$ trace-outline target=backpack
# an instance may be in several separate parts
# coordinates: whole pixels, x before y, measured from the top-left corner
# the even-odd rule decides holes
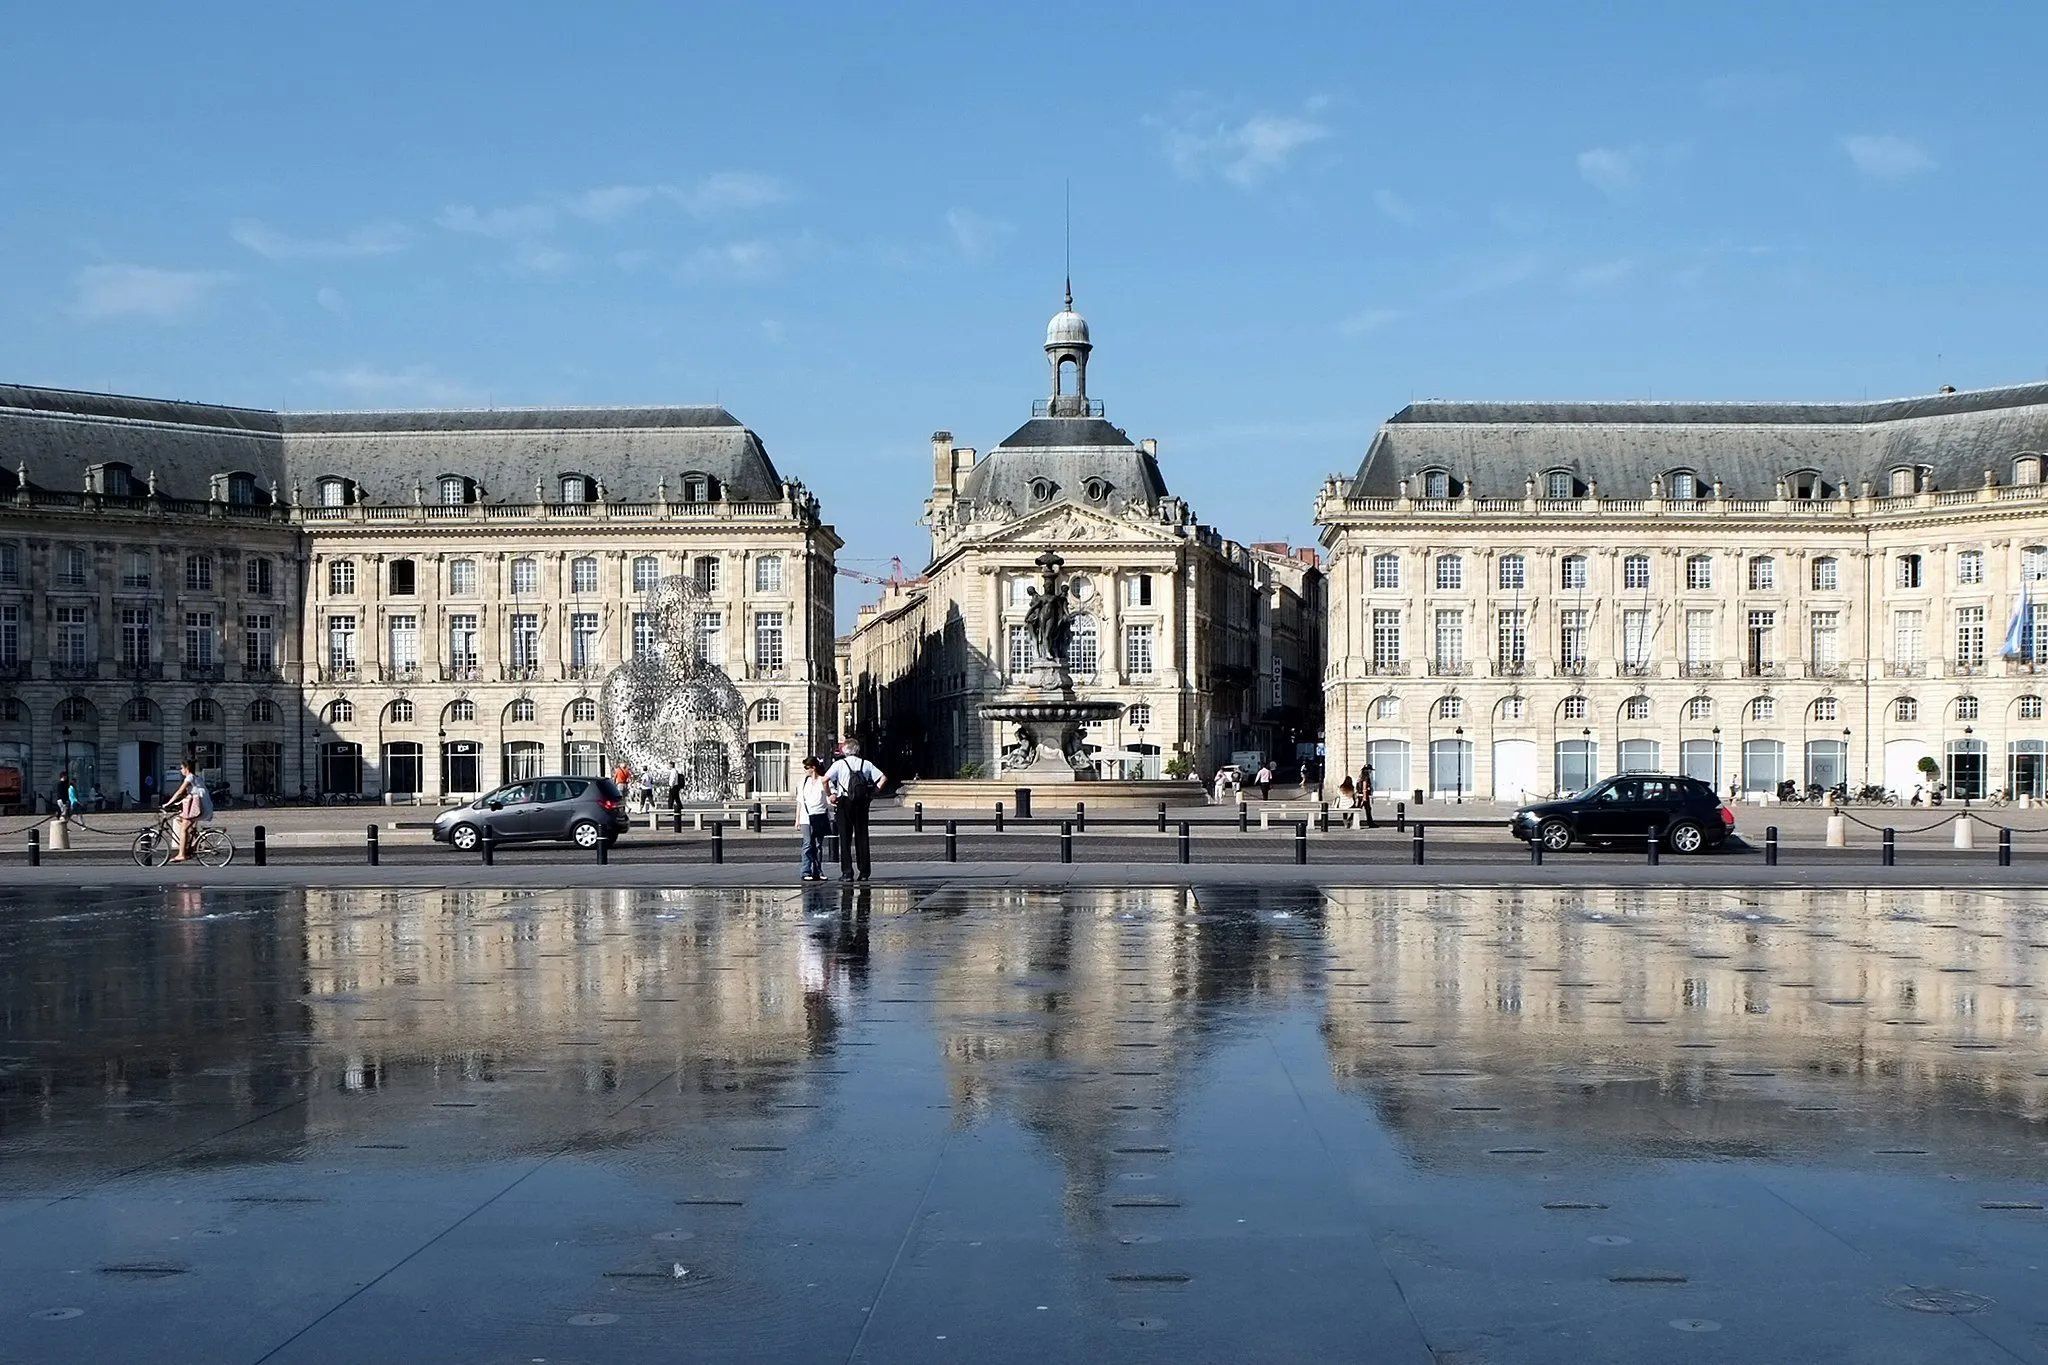
[[[863,808],[872,801],[877,792],[876,784],[870,775],[868,766],[864,760],[856,760],[847,765],[847,777],[840,796],[841,803]]]

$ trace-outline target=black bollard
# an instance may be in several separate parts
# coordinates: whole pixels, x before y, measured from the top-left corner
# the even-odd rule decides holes
[[[1406,831],[1406,803],[1396,802],[1396,832]]]
[[[723,821],[718,821],[713,823],[711,830],[712,837],[711,846],[711,861],[715,864],[722,864],[724,860],[723,833]]]
[[[41,865],[41,849],[38,836],[38,831],[34,828],[30,828],[27,832],[27,849],[29,865],[33,867]]]
[[[1240,801],[1237,808],[1237,828],[1240,833],[1249,832],[1249,808],[1247,803]]]
[[[913,832],[918,833],[924,832],[924,804],[921,800],[913,804]]]
[[[1085,832],[1087,819],[1085,801],[1076,801],[1074,824],[1077,831]]]
[[[377,866],[379,862],[379,834],[376,826],[373,822],[366,827],[366,852],[368,865]]]
[[[1329,802],[1319,802],[1317,821],[1318,833],[1327,834],[1329,829]]]
[[[1892,827],[1885,827],[1882,831],[1882,866],[1895,866],[1896,833]]]
[[[496,840],[492,827],[486,824],[482,830],[478,846],[480,851],[481,863],[486,866],[494,865],[495,844]]]
[[[1540,838],[1532,836],[1529,841],[1530,851],[1530,860],[1533,865],[1542,866],[1544,859],[1544,848]]]
[[[1294,861],[1297,866],[1306,865],[1308,861],[1308,822],[1304,820],[1296,822],[1294,845]]]
[[[1019,787],[1015,789],[1016,813],[1017,818],[1021,820],[1029,820],[1032,816],[1032,793],[1030,787]]]
[[[998,833],[1003,832],[1005,827],[1005,810],[1003,802],[996,802],[994,810],[994,830]]]
[[[1191,861],[1191,849],[1190,826],[1188,822],[1182,821],[1178,827],[1177,854],[1178,863],[1186,865]]]
[[[1649,865],[1659,865],[1660,859],[1661,833],[1660,829],[1653,825],[1648,828],[1646,838],[1646,860]]]
[[[760,834],[763,828],[764,812],[763,802],[756,802],[750,807],[748,825],[749,831],[755,834]]]
[[[1167,806],[1166,802],[1159,802],[1157,809],[1157,832],[1165,833],[1167,829]]]
[[[950,863],[958,861],[958,844],[957,821],[949,818],[945,823],[945,860]]]
[[[682,834],[682,812],[679,806],[671,810],[672,826],[672,833],[678,835]]]
[[[255,866],[267,866],[267,837],[265,825],[258,824],[254,827],[253,846],[253,854]]]
[[[1425,823],[1419,820],[1415,823],[1412,833],[1412,861],[1414,865],[1424,865],[1426,860],[1425,837]]]
[[[1071,864],[1073,860],[1073,823],[1063,821],[1061,825],[1060,840],[1060,862],[1064,864]]]
[[[2000,829],[1998,845],[1998,865],[2002,867],[2012,866],[2012,831],[2010,827]]]
[[[609,861],[610,841],[601,834],[594,847],[596,862],[601,865],[606,865]]]
[[[1765,862],[1767,866],[1777,866],[1779,858],[1779,830],[1776,825],[1766,827],[1765,838]]]

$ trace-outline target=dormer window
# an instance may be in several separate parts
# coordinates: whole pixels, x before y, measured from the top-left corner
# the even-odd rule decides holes
[[[1681,469],[1672,471],[1668,477],[1668,497],[1673,500],[1684,501],[1696,500],[1699,496],[1700,481],[1694,471]]]
[[[560,479],[560,501],[564,504],[577,504],[592,503],[597,500],[597,481],[592,477],[580,474],[563,474]]]
[[[1817,500],[1833,496],[1835,491],[1816,470],[1801,470],[1788,475],[1785,480],[1789,498],[1801,500]]]
[[[345,507],[356,501],[353,482],[344,478],[331,476],[322,478],[317,482],[318,505],[327,508]]]
[[[1424,470],[1421,477],[1422,485],[1422,497],[1430,499],[1445,499],[1452,496],[1452,486],[1450,476],[1446,470]]]
[[[2043,459],[2041,455],[2029,453],[2015,457],[2012,468],[2012,482],[2017,485],[2037,485],[2043,482]]]
[[[444,506],[461,506],[477,500],[477,488],[474,480],[455,474],[443,474],[438,481],[438,502]]]
[[[258,506],[263,500],[258,490],[255,476],[246,472],[231,472],[225,478],[225,501],[231,505],[242,506]]]
[[[1088,479],[1084,484],[1084,494],[1090,502],[1099,503],[1105,502],[1111,491],[1111,485],[1105,480],[1097,477]]]
[[[1040,477],[1032,480],[1029,486],[1030,501],[1035,504],[1044,504],[1051,500],[1056,490],[1056,486],[1051,480]]]
[[[1910,495],[1918,491],[1917,471],[1913,468],[1901,466],[1891,470],[1889,476],[1889,493],[1893,496],[1901,496]]]
[[[131,467],[124,463],[108,463],[91,467],[88,472],[89,487],[94,491],[106,496],[125,497],[137,495]]]
[[[710,502],[714,495],[714,481],[707,475],[700,473],[686,473],[681,480],[681,491],[682,501],[687,504]]]
[[[1568,500],[1578,496],[1577,480],[1569,470],[1552,470],[1545,474],[1545,497],[1554,500]]]

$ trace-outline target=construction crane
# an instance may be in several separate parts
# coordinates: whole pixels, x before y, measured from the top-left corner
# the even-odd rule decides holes
[[[916,580],[905,577],[900,557],[892,557],[888,560],[892,572],[885,578],[865,573],[839,565],[835,566],[837,573],[867,584],[881,586],[900,586]]]

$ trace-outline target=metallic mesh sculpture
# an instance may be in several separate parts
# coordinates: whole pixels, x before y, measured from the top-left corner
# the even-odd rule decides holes
[[[665,578],[645,595],[646,630],[635,627],[633,657],[610,672],[599,695],[608,751],[638,774],[651,771],[663,782],[679,773],[684,800],[721,801],[742,794],[747,750],[745,702],[724,669],[701,658],[700,643],[709,595],[688,577]]]

